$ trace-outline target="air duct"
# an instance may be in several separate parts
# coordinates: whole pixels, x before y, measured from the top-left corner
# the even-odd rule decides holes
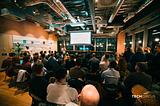
[[[128,16],[122,21],[125,23],[130,19],[134,17],[135,13],[133,12],[129,13]]]

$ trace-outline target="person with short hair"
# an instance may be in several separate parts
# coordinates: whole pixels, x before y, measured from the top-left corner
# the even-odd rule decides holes
[[[44,53],[40,56],[42,57],[41,61],[44,65],[45,68],[47,68],[47,64],[48,60],[46,59],[46,55]]]
[[[132,93],[131,92],[132,87],[137,84],[144,86],[145,88],[149,90],[151,86],[152,82],[151,76],[150,76],[144,72],[147,71],[148,67],[146,63],[144,62],[137,62],[136,66],[135,67],[136,72],[128,74],[125,80],[124,79],[124,84],[126,88],[126,93],[129,99],[130,98],[131,98]]]
[[[75,67],[75,63],[76,64],[74,60],[75,59],[75,55],[72,54],[70,57],[71,60],[67,63],[66,62],[66,66],[67,70],[69,70],[73,67]]]
[[[48,70],[53,70],[53,66],[54,67],[58,65],[56,60],[54,58],[54,54],[52,52],[48,61],[47,66]]]
[[[124,52],[123,56],[128,63],[129,61],[129,60],[132,54],[133,54],[130,47],[127,47],[127,49],[125,53]]]
[[[47,90],[47,100],[49,103],[50,104],[59,104],[64,105],[70,102],[74,102],[74,103],[78,104],[78,93],[76,89],[68,86],[67,82],[66,84],[67,70],[65,68],[61,67],[57,69],[56,72],[56,76],[55,76],[57,80],[57,82],[54,82],[52,85],[52,83],[48,85]]]
[[[89,62],[89,67],[91,67],[93,62],[95,62],[99,64],[99,59],[96,58],[96,54],[94,53],[93,52],[92,57],[93,58],[89,59],[88,64]]]
[[[110,56],[108,60],[110,62],[112,60],[116,61],[115,60],[114,55],[112,54],[110,54]]]
[[[9,53],[9,57],[7,59],[3,60],[1,67],[2,68],[6,68],[8,66],[9,68],[10,64],[10,61],[11,63],[12,59],[15,55],[15,53]]]
[[[100,100],[100,96],[99,93],[96,88],[92,85],[88,84],[89,85],[85,85],[82,90],[80,94],[78,96],[79,101],[79,105],[72,103],[72,102],[67,104],[66,106],[97,106]]]
[[[109,57],[109,54],[106,54],[104,60],[105,61],[100,62],[99,67],[100,65],[100,71],[101,73],[106,70],[108,69],[109,63],[109,59],[108,61]]]
[[[116,61],[112,60],[109,64],[109,68],[107,70],[103,71],[103,73],[101,75],[101,81],[104,85],[111,84],[117,84],[118,85],[120,81],[120,74],[117,70],[113,69],[115,68],[117,64]],[[106,89],[111,90],[113,89],[110,89],[106,87],[105,86]]]
[[[142,46],[141,48],[140,46],[136,48],[136,53],[134,55],[133,53],[129,60],[131,64],[133,69],[134,69],[135,66],[137,62],[145,62],[146,57],[145,54],[142,53]]]
[[[81,67],[85,67],[88,68],[88,60],[89,59],[85,58],[85,54],[83,52],[81,56],[82,60],[82,63]]]
[[[146,47],[144,51],[146,52],[145,56],[146,56],[145,62],[151,62],[154,56],[151,52],[151,48],[150,47]]]
[[[33,63],[31,65],[31,69],[33,65],[39,63],[39,56],[35,55],[33,58]]]
[[[46,101],[47,91],[47,87],[49,84],[49,83],[46,79],[45,81],[44,75],[43,77],[45,70],[44,72],[43,65],[42,63],[36,63],[38,64],[34,64],[32,68],[33,73],[36,75],[34,78],[30,79],[29,84],[29,93],[31,93],[37,96],[44,101]],[[33,98],[32,99],[32,106],[38,106],[39,102],[40,101],[38,101]]]
[[[82,59],[81,58],[77,58],[76,61],[76,66],[70,69],[70,74],[69,72],[70,78],[82,78],[83,81],[86,75],[84,70],[82,68],[81,70]]]
[[[90,74],[86,74],[86,81],[89,80],[95,81],[100,83],[101,79],[101,75],[99,74],[97,74],[97,73],[99,69],[99,64],[97,63],[92,63],[91,73]]]

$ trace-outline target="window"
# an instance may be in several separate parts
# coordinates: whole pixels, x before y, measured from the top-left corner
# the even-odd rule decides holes
[[[137,33],[135,35],[135,49],[134,49],[136,52],[136,47],[141,46],[142,48],[143,44],[143,33],[145,32],[141,31],[143,32]]]
[[[106,38],[96,38],[96,45],[93,46],[96,46],[96,51],[106,51]]]
[[[116,52],[117,50],[117,38],[108,38],[108,51],[111,51]]]
[[[132,47],[132,35],[128,36],[126,34],[125,44],[126,42],[125,47]]]
[[[57,45],[59,54],[61,50],[61,49],[64,45],[64,39],[57,39]]]

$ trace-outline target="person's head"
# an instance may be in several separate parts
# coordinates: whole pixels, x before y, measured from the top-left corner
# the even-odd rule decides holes
[[[23,62],[26,63],[30,61],[30,55],[27,55],[27,56],[23,58]]]
[[[65,48],[65,46],[62,47]]]
[[[76,60],[76,64],[77,66],[81,66],[82,62],[82,60],[79,56]]]
[[[144,51],[148,53],[150,53],[151,48],[150,47],[146,47]]]
[[[44,59],[46,57],[44,53],[42,54],[41,55],[42,59]]]
[[[43,54],[43,51],[40,51],[40,54]]]
[[[157,44],[154,49],[154,51],[159,52],[160,52],[160,44]]]
[[[96,57],[96,54],[94,53],[93,52],[92,57]]]
[[[57,65],[62,65],[63,61],[60,59],[58,59],[57,63],[59,64]]]
[[[38,62],[39,60],[39,56],[35,55],[33,58],[34,63]]]
[[[51,53],[50,49],[49,52],[48,50],[49,54]]]
[[[126,71],[127,69],[127,64],[126,60],[122,57],[121,56],[118,62],[118,69],[121,71]]]
[[[53,53],[53,51],[50,52]]]
[[[10,58],[11,57],[14,57],[15,55],[15,53],[9,53]]]
[[[73,59],[74,61],[75,56],[73,54],[70,56],[72,61]]]
[[[15,65],[20,63],[20,59],[19,56],[15,56],[12,58],[11,65],[13,68]]]
[[[131,51],[131,48],[129,47],[127,47],[127,51]]]
[[[39,53],[37,52],[32,55],[35,56],[37,55],[38,57]]]
[[[111,69],[112,68],[115,68],[117,64],[116,61],[112,60],[111,60],[109,65]]]
[[[54,56],[53,52],[52,54],[51,52],[50,57],[53,58]]]
[[[82,52],[81,58],[84,59],[85,58],[85,54],[83,53]]]
[[[144,72],[148,70],[148,65],[144,62],[137,62],[135,68],[136,71],[139,72]]]
[[[91,71],[92,73],[96,73],[97,72],[99,68],[99,64],[97,62],[93,62],[92,64]]]
[[[113,58],[115,56],[112,54],[110,54],[110,57]]]
[[[66,68],[61,67],[56,70],[56,75],[55,76],[58,82],[61,82],[61,80],[65,80],[66,82],[66,78],[67,72]]]
[[[44,51],[44,54],[46,54],[46,51]]]
[[[142,47],[141,48],[140,46],[136,48],[136,52],[142,52],[142,50],[143,52]]]
[[[108,60],[109,58],[109,54],[107,54],[109,53],[105,54],[105,58],[103,59]]]
[[[26,46],[26,49],[29,49],[29,46]]]
[[[34,64],[32,67],[32,69],[33,73],[34,73],[38,76],[43,76],[44,70],[44,68],[42,67],[44,67],[42,63],[36,63],[38,64]]]
[[[81,52],[78,52],[78,56],[81,56]]]
[[[78,96],[79,102],[79,106],[97,106],[99,102],[100,98],[99,92],[97,90],[93,85],[87,84],[89,85],[85,85],[82,90],[80,94]]]

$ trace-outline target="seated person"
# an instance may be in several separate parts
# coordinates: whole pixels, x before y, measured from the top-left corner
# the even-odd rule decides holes
[[[52,103],[55,104],[59,104],[64,105],[70,102],[74,102],[74,103],[78,104],[78,93],[76,89],[69,87],[67,83],[66,84],[67,70],[64,68],[63,67],[59,68],[56,72],[56,76],[57,82],[52,83],[54,84],[49,84],[47,88],[47,101],[52,104]]]
[[[113,60],[112,60],[109,65],[109,68],[102,73],[101,77],[101,81],[104,85],[104,86],[108,84],[117,84],[118,85],[120,81],[120,73],[114,69],[116,66],[116,62]],[[106,87],[105,88],[109,90],[113,90],[115,89],[111,89]]]
[[[97,90],[93,85],[88,85],[84,86],[85,87],[81,90],[83,91],[78,95],[79,102],[79,105],[72,103],[72,102],[67,104],[66,106],[97,106],[99,102],[100,98],[99,92]]]
[[[74,60],[75,56],[73,55],[70,56],[71,60],[67,63],[66,62],[66,66],[67,70],[69,70],[73,67],[75,67],[75,61]]]
[[[10,76],[14,76],[18,75],[18,70],[21,69],[22,69],[22,65],[20,64],[20,60],[19,56],[14,56],[12,59],[11,64],[11,68],[9,74]]]
[[[148,68],[147,64],[144,62],[137,62],[136,66],[135,67],[136,72],[135,73],[131,73],[127,75],[126,79],[124,80],[124,84],[126,88],[126,92],[129,99],[130,96],[130,99],[132,94],[131,91],[132,87],[137,84],[144,86],[145,88],[149,90],[151,86],[152,82],[151,76],[150,76],[144,72],[148,69]]]
[[[110,54],[110,56],[108,60],[109,60],[109,62],[112,60],[116,61],[115,60],[114,55],[112,54]]]
[[[76,66],[70,69],[70,74],[69,72],[70,78],[81,78],[83,81],[86,75],[84,70],[82,68],[81,70],[82,59],[81,58],[77,58],[76,61]]]
[[[46,59],[46,55],[44,53],[40,56],[42,57],[41,61],[44,65],[45,68],[47,68],[47,64],[48,60]]]
[[[82,63],[81,67],[85,67],[88,68],[88,60],[89,59],[85,58],[85,54],[83,52],[81,56],[82,60]]]
[[[23,58],[22,69],[26,70],[30,75],[32,72],[31,68],[31,64],[30,59],[31,59],[30,55],[27,55],[27,56]]]
[[[100,62],[99,66],[100,64],[100,71],[101,73],[106,70],[108,69],[109,63],[109,59],[108,61],[109,57],[109,54],[106,54],[104,58],[104,61]]]
[[[152,49],[150,47],[146,47],[144,51],[146,52],[145,56],[146,56],[145,62],[151,62],[154,56],[150,51]]]
[[[47,66],[48,69],[46,70],[51,70],[52,71],[54,69],[52,68],[58,65],[56,60],[54,58],[54,54],[52,53],[51,52],[50,57],[48,61]]]
[[[9,68],[10,64],[10,61],[11,63],[13,56],[14,58],[15,53],[9,53],[9,57],[7,59],[3,60],[1,67],[2,68],[6,68],[8,66]]]
[[[124,53],[123,57],[125,58],[126,62],[129,62],[129,60],[131,56],[133,53],[134,52],[132,52],[130,47],[127,47],[127,51],[125,52]]]
[[[101,79],[101,75],[99,74],[97,74],[97,72],[99,69],[99,64],[97,63],[92,63],[91,73],[90,74],[86,74],[86,81],[89,80],[96,81],[100,83]]]
[[[44,101],[46,101],[47,91],[47,87],[49,84],[50,83],[46,80],[45,79],[43,76],[44,71],[43,66],[43,64],[41,63],[36,63],[38,64],[34,64],[32,68],[33,73],[37,74],[36,75],[34,78],[29,81],[29,93],[31,93],[37,96],[43,100]],[[38,103],[40,103],[36,100],[32,98],[32,106],[38,106]]]
[[[90,58],[88,62],[89,64],[89,69],[91,67],[93,62],[95,62],[99,63],[99,59],[97,57],[96,59],[96,54],[94,53],[93,52],[92,56],[91,60]]]

